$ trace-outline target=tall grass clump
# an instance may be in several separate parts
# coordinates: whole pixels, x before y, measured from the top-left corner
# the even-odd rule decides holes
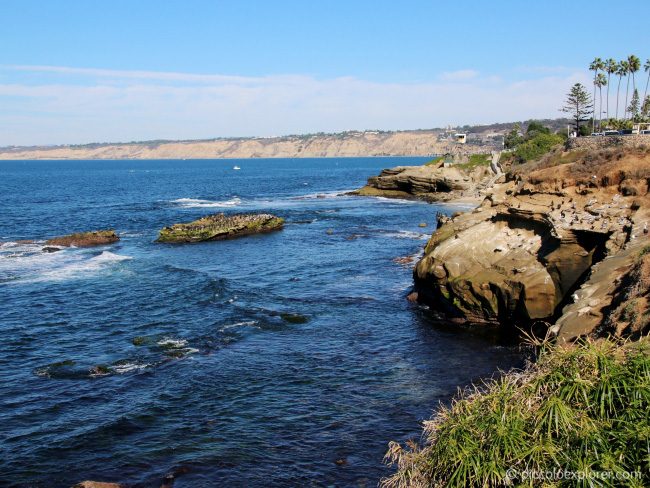
[[[490,487],[513,486],[650,486],[650,342],[647,337],[637,342],[618,342],[613,340],[583,341],[570,346],[541,344],[537,361],[523,371],[510,372],[481,386],[462,391],[450,405],[441,407],[433,419],[425,423],[422,445],[390,443],[386,460],[397,467],[397,473],[381,482],[382,487]],[[561,478],[559,473],[573,473],[571,479]]]

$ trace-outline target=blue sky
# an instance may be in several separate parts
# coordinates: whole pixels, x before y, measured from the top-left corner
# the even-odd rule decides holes
[[[459,124],[560,116],[557,110],[571,82],[589,82],[588,62],[595,56],[622,58],[634,52],[644,60],[649,57],[647,20],[650,16],[650,2],[618,4],[610,2],[557,2],[314,1],[121,0],[73,1],[0,0],[0,145],[48,144],[171,138],[194,138],[282,134],[355,129],[410,129]]]

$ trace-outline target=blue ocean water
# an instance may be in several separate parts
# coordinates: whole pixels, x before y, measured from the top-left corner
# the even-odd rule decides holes
[[[518,350],[489,336],[432,325],[425,310],[406,301],[413,265],[395,263],[395,258],[419,255],[435,225],[435,212],[453,213],[459,207],[344,195],[384,167],[421,162],[418,158],[351,158],[345,159],[166,161],[0,161],[0,482],[2,486],[67,487],[84,479],[125,482],[134,486],[159,487],[166,473],[179,472],[175,487],[250,486],[372,486],[391,471],[381,463],[389,441],[419,437],[421,425],[439,401],[448,401],[458,387],[520,362]],[[236,240],[190,245],[166,245],[153,243],[161,226],[217,212],[271,212],[286,218],[285,230]],[[107,247],[42,252],[44,238],[97,228],[115,228],[122,241]]]

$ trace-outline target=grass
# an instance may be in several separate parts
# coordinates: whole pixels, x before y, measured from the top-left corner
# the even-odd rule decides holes
[[[491,155],[486,153],[482,154],[473,154],[469,156],[469,162],[455,165],[455,167],[466,170],[471,170],[477,167],[482,166],[489,166],[491,161]]]
[[[439,164],[444,158],[444,156],[437,156],[439,157],[435,157],[428,161],[424,163],[424,166],[431,166]]]
[[[390,443],[386,459],[397,467],[397,473],[381,482],[383,488],[403,487],[597,486],[624,486],[637,487],[650,486],[650,342],[646,336],[637,342],[596,341],[586,340],[570,346],[540,344],[537,362],[524,370],[507,373],[497,379],[461,392],[451,405],[441,407],[433,420],[426,422],[422,445]],[[555,469],[582,474],[583,480],[560,480],[527,479],[519,473],[551,471]],[[606,471],[614,480],[590,479],[590,474]],[[634,474],[623,482],[616,480],[617,472],[619,477]]]

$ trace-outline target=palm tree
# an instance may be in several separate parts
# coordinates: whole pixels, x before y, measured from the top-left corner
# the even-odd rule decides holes
[[[603,130],[602,129],[602,87],[607,85],[607,78],[603,73],[599,73],[596,78],[595,83],[598,88],[599,92],[599,113],[598,111],[599,119],[599,131]]]
[[[648,75],[648,78],[645,83],[645,90],[643,93],[643,99],[645,100],[648,95],[648,82],[650,82],[650,59],[646,59],[643,68]]]
[[[628,102],[629,86],[630,76],[629,78],[630,71],[630,67],[629,62],[626,60],[621,62],[621,66],[625,69],[625,73],[624,74],[626,77],[627,86],[626,87],[626,93],[624,109],[624,115],[623,119],[627,119],[627,108]]]
[[[624,60],[619,63],[617,67],[616,74],[619,76],[617,92],[616,115],[616,119],[618,119],[619,98],[620,86],[622,78],[622,77],[626,75],[628,70],[627,67],[627,61]]]
[[[641,63],[640,59],[636,56],[634,55],[630,55],[627,60],[629,64],[629,70],[632,76],[633,86],[633,91],[636,90],[635,77],[635,73],[639,71],[641,67]]]
[[[610,58],[605,61],[605,66],[604,70],[606,71],[607,75],[607,81],[606,104],[606,116],[609,120],[609,92],[610,80],[611,74],[616,72],[617,68],[617,63],[614,59]],[[650,60],[648,60],[648,64],[650,67]]]
[[[599,70],[604,69],[604,64],[601,58],[596,57],[589,66],[589,70],[594,71],[593,88],[593,95],[592,99],[595,100],[596,86],[596,78]],[[595,112],[592,116],[592,132],[596,131],[595,130]]]

